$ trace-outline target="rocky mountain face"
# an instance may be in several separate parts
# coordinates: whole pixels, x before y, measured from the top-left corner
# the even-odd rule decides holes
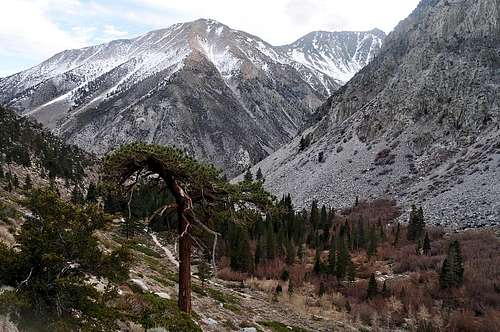
[[[390,196],[407,206],[412,203],[423,205],[427,220],[455,227],[469,227],[481,225],[500,224],[500,102],[500,0],[424,0],[386,39],[378,56],[348,83],[337,91],[317,111],[318,122],[285,146],[254,167],[253,172],[261,168],[265,177],[265,186],[276,194],[291,193],[297,204],[308,203],[315,199],[335,207],[348,206],[358,196],[362,198]],[[301,136],[304,147],[300,149]]]
[[[166,29],[154,31],[133,39],[112,41],[106,44],[62,52],[35,67],[0,80],[0,101],[21,114],[32,116],[69,142],[96,153],[105,153],[118,145],[135,140],[174,145],[201,159],[209,161],[221,167],[230,175],[235,175],[250,164],[260,160],[295,136],[313,110],[348,79],[357,70],[369,62],[380,47],[384,35],[379,31],[334,34],[320,33],[309,35],[288,46],[274,47],[259,38],[241,31],[233,30],[215,20],[203,20],[174,25]]]

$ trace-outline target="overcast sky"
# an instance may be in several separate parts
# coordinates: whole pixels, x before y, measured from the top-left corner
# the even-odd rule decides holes
[[[388,33],[415,8],[420,0],[0,0],[0,77],[6,76],[35,65],[58,52],[70,48],[77,48],[120,38],[130,38],[154,29],[163,28],[175,23],[195,20],[199,18],[209,18],[217,20],[229,26],[258,36],[274,45],[278,45],[290,43],[307,33],[315,30],[337,31],[342,30],[369,30],[376,27]]]

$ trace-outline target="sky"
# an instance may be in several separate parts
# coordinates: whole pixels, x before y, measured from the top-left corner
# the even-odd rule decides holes
[[[28,68],[39,63],[62,50],[87,46],[122,38],[131,38],[155,29],[165,28],[175,23],[191,21],[201,18],[214,19],[233,28],[253,34],[274,45],[281,45],[291,43],[309,32],[317,30],[334,31],[350,30],[361,31],[379,28],[388,33],[417,6],[419,0],[0,0],[0,77],[4,77]]]

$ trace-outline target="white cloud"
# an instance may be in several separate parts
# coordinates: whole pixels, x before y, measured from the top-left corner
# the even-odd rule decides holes
[[[57,52],[69,48],[80,47],[84,45],[86,41],[84,36],[73,35],[63,30],[47,17],[44,10],[46,3],[42,1],[33,1],[18,0],[14,1],[2,1],[0,13],[0,53],[3,55],[12,55],[21,54],[35,58],[52,55]]]
[[[419,0],[289,0],[255,0],[251,1],[217,0],[208,1],[188,0],[133,0],[137,3],[141,3],[143,7],[150,7],[153,12],[164,20],[147,20],[149,24],[161,27],[166,18],[175,17],[182,21],[195,19],[200,17],[213,18],[232,27],[254,34],[275,45],[289,43],[309,32],[316,30],[369,30],[377,27],[389,33],[398,22],[406,17],[417,5]]]
[[[108,25],[105,25],[103,30],[104,34],[110,37],[123,37],[128,35],[128,32],[117,29],[115,26],[107,24]]]

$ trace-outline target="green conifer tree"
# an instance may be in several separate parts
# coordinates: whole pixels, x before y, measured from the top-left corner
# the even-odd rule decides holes
[[[299,260],[300,258],[301,263],[305,261],[304,260],[306,256],[306,244],[304,243],[299,246],[298,254]]]
[[[310,222],[313,228],[313,230],[317,230],[320,222],[320,217],[318,207],[318,202],[315,200],[312,201],[310,216]]]
[[[369,236],[369,242],[367,252],[367,256],[370,258],[377,254],[377,249],[378,241],[374,225],[370,227]]]
[[[95,184],[91,182],[89,185],[87,192],[86,199],[87,202],[90,203],[96,203],[97,201],[98,194],[97,189]]]
[[[236,236],[234,243],[237,245],[232,249],[230,255],[231,261],[230,265],[232,269],[236,271],[247,272],[253,272],[253,264],[254,258],[252,257],[249,245],[249,238],[247,230],[241,227],[237,227]]]
[[[352,261],[350,255],[348,261],[347,265],[346,274],[347,280],[351,281],[355,281],[356,275],[356,268],[353,262]]]
[[[292,242],[289,238],[286,243],[286,262],[288,265],[292,265],[294,263],[296,255],[295,247],[294,247]]]
[[[280,279],[285,282],[289,280],[289,274],[288,270],[284,269],[286,270],[283,270],[280,276]]]
[[[321,273],[323,269],[322,268],[322,264],[321,260],[320,251],[321,250],[317,249],[316,248],[315,261],[314,265],[313,270],[315,274],[319,274]]]
[[[24,190],[28,190],[32,189],[32,182],[31,178],[29,174],[27,174],[25,179],[24,186]]]
[[[263,236],[260,236],[257,241],[255,254],[254,258],[255,262],[255,265],[257,265],[264,262],[266,258],[266,251],[265,247],[264,238]]]
[[[357,232],[357,248],[366,248],[366,237],[364,229],[364,224],[361,219],[358,221]]]
[[[329,274],[333,275],[335,274],[336,262],[336,250],[335,245],[332,245],[329,251],[328,260],[328,269],[327,269]]]
[[[244,181],[248,182],[252,182],[253,180],[253,175],[250,168],[248,168],[248,169],[244,176]]]
[[[400,238],[400,223],[398,222],[396,227],[395,236],[393,244],[395,246],[397,246],[399,242]]]
[[[386,284],[386,280],[384,280],[382,289],[382,293],[383,297],[387,297],[389,294],[388,289]]]
[[[74,204],[82,204],[83,202],[83,196],[81,192],[79,187],[76,185],[75,185],[71,193],[71,202]]]
[[[12,178],[12,184],[14,188],[19,188],[19,180],[16,174],[14,174]]]
[[[259,181],[263,181],[264,179],[263,174],[261,168],[259,168],[256,174],[256,180]]]
[[[204,292],[206,283],[212,276],[212,272],[207,260],[205,256],[204,255],[198,267],[198,275],[202,283],[202,288]]]
[[[378,288],[376,278],[375,280],[375,275],[372,273],[369,280],[367,292],[367,297],[368,299],[372,299],[377,296],[378,292]]]
[[[336,264],[335,273],[338,280],[341,280],[345,278],[347,271],[348,266],[351,259],[350,257],[349,250],[348,252],[346,241],[344,237],[340,237],[339,242],[339,247],[338,245]]]
[[[428,256],[429,255],[431,254],[431,241],[427,232],[426,231],[425,236],[423,242],[423,253]]]
[[[288,295],[291,296],[294,294],[294,288],[292,280],[289,280],[288,285]]]
[[[462,285],[463,281],[464,269],[463,264],[463,260],[461,252],[460,243],[456,240],[450,243],[448,251],[447,256],[443,262],[441,270],[439,279],[440,287],[444,289],[447,288],[458,287]]]
[[[418,227],[419,229],[418,214],[417,209],[415,205],[412,205],[409,220],[407,231],[407,238],[409,241],[413,241],[418,238]]]
[[[321,281],[319,286],[319,290],[318,293],[319,297],[322,297],[326,292],[326,287],[323,281]]]

